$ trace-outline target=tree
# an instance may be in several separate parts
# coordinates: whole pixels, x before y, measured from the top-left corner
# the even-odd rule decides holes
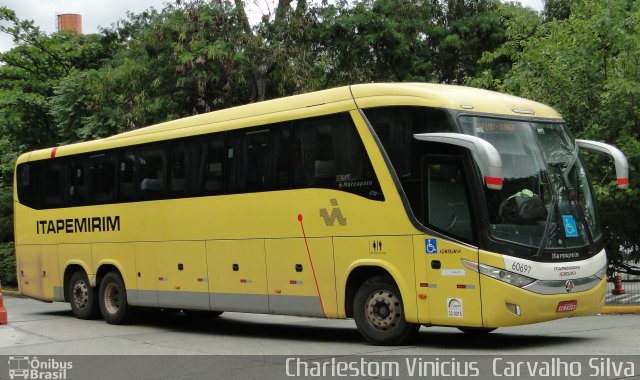
[[[524,48],[540,27],[542,23],[540,17],[534,10],[514,4],[505,3],[498,6],[497,11],[501,20],[501,26],[504,30],[502,43],[495,50],[485,50],[476,65],[475,75],[465,77],[465,85],[500,91],[504,90],[502,85],[505,78],[511,71],[513,65],[518,59]]]
[[[568,19],[571,14],[571,9],[578,4],[578,0],[544,0],[544,6],[542,14],[545,21],[564,20]]]
[[[13,172],[16,159],[20,153],[34,149],[58,145],[62,142],[67,141],[59,129],[52,114],[51,100],[55,95],[54,90],[60,80],[76,70],[84,70],[100,67],[102,60],[111,55],[114,46],[95,35],[80,36],[70,32],[62,32],[48,36],[41,32],[32,22],[18,19],[13,11],[5,7],[0,7],[0,20],[6,22],[0,26],[0,32],[10,34],[16,43],[16,47],[5,53],[0,53],[0,275],[5,281],[15,279],[15,263],[13,259],[13,190]]]
[[[570,16],[565,20],[548,22],[542,25],[533,36],[524,42],[522,51],[516,54],[513,69],[505,78],[502,87],[506,91],[552,105],[562,113],[575,136],[613,143],[622,149],[629,159],[632,173],[630,190],[622,193],[616,189],[610,163],[594,165],[593,157],[589,166],[598,182],[594,186],[600,205],[602,223],[606,234],[607,248],[610,262],[621,263],[630,255],[635,260],[640,259],[640,231],[636,228],[640,211],[640,199],[639,178],[633,174],[640,165],[640,109],[637,105],[640,101],[640,3],[632,0],[585,0],[573,8]],[[640,275],[640,270],[631,268],[627,265],[626,269]]]
[[[278,68],[284,68],[296,53],[295,42],[297,36],[304,27],[305,2],[299,1],[295,10],[289,0],[280,0],[273,17],[265,16],[260,24],[254,27],[250,25],[242,2],[193,0],[166,5],[162,11],[150,10],[138,15],[131,15],[116,28],[106,31],[104,35],[114,35],[124,46],[114,57],[97,70],[73,72],[57,85],[54,103],[54,115],[62,130],[70,133],[66,136],[70,141],[101,137],[172,119],[266,99],[270,75]],[[277,85],[271,96],[284,95]]]

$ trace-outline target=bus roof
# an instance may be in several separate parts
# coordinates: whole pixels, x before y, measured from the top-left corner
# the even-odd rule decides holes
[[[299,117],[303,112],[305,116],[316,116],[324,114],[378,106],[407,105],[424,106],[498,115],[552,119],[561,119],[560,115],[550,107],[530,100],[486,90],[452,85],[421,83],[374,83],[352,85],[244,105],[174,120],[114,135],[107,138],[40,150],[24,154],[18,159],[18,163],[30,160],[34,160],[111,148],[230,129],[238,127],[271,123]]]

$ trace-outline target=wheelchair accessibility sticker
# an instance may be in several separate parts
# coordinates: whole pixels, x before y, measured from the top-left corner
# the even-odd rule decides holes
[[[571,215],[562,215],[562,218],[565,231],[565,236],[568,237],[579,237],[578,232],[577,225],[573,216]]]
[[[438,253],[437,246],[437,239],[425,239],[425,243],[426,253],[429,254],[436,254]]]

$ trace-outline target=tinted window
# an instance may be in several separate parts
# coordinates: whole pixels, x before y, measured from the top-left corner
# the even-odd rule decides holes
[[[119,177],[120,197],[121,201],[131,201],[137,199],[139,192],[137,189],[137,182],[138,184],[137,176],[136,153],[133,148],[126,148],[121,150],[119,156],[118,173]]]
[[[67,162],[66,168],[67,174],[67,203],[72,206],[81,205],[88,203],[88,183],[86,161],[81,157],[71,157]]]
[[[36,208],[49,208],[184,197],[316,187],[334,189],[349,192],[377,200],[384,200],[379,184],[358,133],[348,114],[316,118],[172,140],[168,142],[139,145],[57,159],[37,161],[19,165],[17,169],[19,199],[23,204]]]
[[[224,177],[225,155],[225,142],[224,133],[209,135],[200,137],[194,142],[195,146],[193,159],[195,164],[192,168],[194,173],[193,180],[195,183],[195,193],[199,195],[215,195],[224,193]]]
[[[115,199],[116,191],[116,161],[114,152],[109,152],[89,156],[89,193],[91,196],[91,202],[95,204],[113,202]]]
[[[428,225],[434,229],[461,239],[465,241],[473,241],[473,229],[465,178],[461,164],[457,162],[430,162],[425,165],[428,192],[425,214],[428,220]]]
[[[188,179],[189,153],[187,141],[181,140],[172,144],[169,163],[169,171],[170,193],[173,196],[182,196],[188,194]]]
[[[287,124],[258,128],[246,131],[230,133],[227,153],[229,162],[229,180],[228,184],[230,192],[251,192],[284,189],[289,188],[290,178],[290,129]]]
[[[17,172],[17,176],[18,195],[19,201],[23,204],[33,208],[37,208],[41,207],[40,203],[42,186],[42,168],[43,166],[41,162],[34,162],[30,163],[25,163],[18,165]]]
[[[315,187],[336,189],[379,200],[384,199],[378,182],[367,154],[349,115],[344,115],[299,121],[294,122],[293,145],[293,178],[294,186],[298,188]]]
[[[366,116],[382,144],[399,178],[419,178],[421,174],[420,168],[423,151],[420,144],[424,144],[413,138],[414,134],[422,133],[453,132],[453,126],[444,110],[422,107],[383,107],[364,110]]]
[[[44,207],[49,207],[51,208],[63,206],[64,195],[63,188],[64,175],[62,161],[58,159],[56,160],[51,160],[48,164],[44,166],[44,173],[43,173],[46,183],[43,188],[44,195],[43,202]]]
[[[444,110],[422,107],[405,107],[385,107],[369,109],[364,111],[367,118],[379,139],[395,171],[415,217],[423,223],[425,219],[423,203],[424,199],[422,164],[425,154],[433,151],[433,146],[415,139],[412,135],[420,133],[451,132],[455,130],[447,114]],[[446,147],[446,151],[451,151],[450,147]]]
[[[155,199],[166,197],[167,191],[166,158],[166,150],[164,146],[160,144],[154,144],[152,145],[146,145],[139,148],[137,156],[138,185],[137,187],[140,191],[142,200]]]

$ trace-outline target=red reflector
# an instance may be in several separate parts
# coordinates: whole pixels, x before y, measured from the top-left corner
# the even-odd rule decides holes
[[[571,301],[564,301],[559,303],[557,307],[557,312],[568,312],[575,311],[577,308],[577,300],[573,300]]]
[[[293,285],[297,284],[297,281],[293,280],[290,280],[290,284],[295,284]]]
[[[466,285],[462,284],[457,284],[457,288],[460,289],[465,289],[466,287]]]
[[[247,283],[247,280],[246,279],[242,279],[241,278],[240,283]]]
[[[618,178],[617,181],[618,185],[628,185],[629,183],[629,179],[627,178]]]
[[[493,185],[502,186],[503,182],[503,179],[501,178],[490,177],[486,176],[485,179],[486,183],[489,185]]]
[[[51,156],[49,157],[54,158],[56,157],[56,155],[58,147],[54,147],[51,152]]]
[[[426,287],[424,288],[428,287],[428,283],[420,283],[420,287]]]

